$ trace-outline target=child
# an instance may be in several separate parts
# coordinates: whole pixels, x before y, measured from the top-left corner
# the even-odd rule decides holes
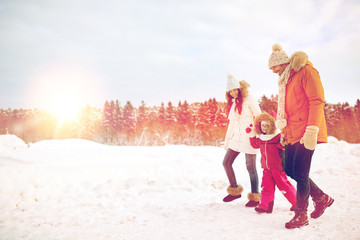
[[[238,185],[232,165],[237,157],[241,152],[245,154],[246,166],[250,177],[251,189],[251,193],[248,194],[248,203],[244,206],[249,207],[254,207],[258,206],[260,199],[258,176],[256,168],[256,155],[259,151],[258,149],[254,149],[250,144],[250,142],[245,130],[249,124],[253,122],[255,116],[261,113],[260,108],[255,98],[250,95],[248,90],[249,84],[244,81],[238,82],[233,75],[229,74],[228,77],[226,96],[228,102],[229,112],[229,125],[226,133],[225,144],[226,154],[223,161],[223,165],[230,184],[230,185],[227,189],[228,195],[222,200],[225,202],[229,202],[241,197],[243,189],[241,185]]]
[[[263,175],[261,187],[262,187],[261,194],[261,201],[258,207],[254,210],[259,213],[272,213],[274,202],[275,185],[276,185],[283,194],[292,205],[291,210],[295,210],[296,204],[296,189],[288,180],[286,175],[283,169],[279,151],[279,149],[284,149],[280,143],[281,135],[280,130],[276,129],[275,124],[275,119],[270,115],[266,113],[262,113],[255,118],[254,123],[254,129],[248,128],[245,130],[249,135],[251,145],[255,148],[260,148],[261,156],[261,166],[263,169]],[[255,136],[256,133],[259,137]]]

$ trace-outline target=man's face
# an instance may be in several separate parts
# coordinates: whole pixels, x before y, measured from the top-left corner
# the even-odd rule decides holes
[[[271,69],[273,72],[274,73],[278,74],[280,76],[284,71],[287,66],[287,64],[283,64],[281,65],[273,66]]]

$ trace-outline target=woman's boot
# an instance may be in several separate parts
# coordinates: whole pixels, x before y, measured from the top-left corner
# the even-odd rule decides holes
[[[261,194],[259,193],[250,193],[248,194],[248,198],[249,202],[244,206],[249,207],[255,207],[259,205],[261,198]]]
[[[243,187],[240,185],[236,186],[238,187],[233,187],[229,186],[227,189],[227,191],[229,195],[228,195],[222,200],[225,202],[230,202],[236,199],[241,197],[241,193],[243,192]]]

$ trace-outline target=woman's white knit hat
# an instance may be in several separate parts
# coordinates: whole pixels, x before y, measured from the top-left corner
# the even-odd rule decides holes
[[[226,89],[227,92],[233,89],[240,89],[240,85],[239,81],[237,81],[233,75],[229,73],[228,75],[228,79]]]
[[[269,69],[273,68],[272,67],[287,63],[291,62],[290,61],[290,59],[284,50],[283,50],[281,45],[276,43],[272,47],[272,54],[270,55],[269,62]]]

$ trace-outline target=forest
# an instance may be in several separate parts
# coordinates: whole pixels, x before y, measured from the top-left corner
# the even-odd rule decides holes
[[[78,111],[76,118],[72,119],[61,120],[47,111],[36,109],[0,109],[0,134],[15,134],[27,143],[48,139],[80,138],[111,145],[140,145],[151,146],[171,144],[180,144],[196,146],[204,145],[221,146],[226,132],[228,122],[227,117],[228,108],[226,102],[219,102],[215,98],[202,102],[188,104],[186,100],[175,105],[171,102],[157,106],[148,107],[143,100],[139,107],[134,107],[129,100],[123,107],[118,100],[106,101],[102,109],[94,108],[88,105]],[[328,131],[328,135],[350,143],[360,143],[360,100],[358,99],[353,107],[347,103],[325,104],[325,113]],[[264,112],[276,112],[277,106],[277,96],[268,97],[264,95],[259,100],[260,109]]]

